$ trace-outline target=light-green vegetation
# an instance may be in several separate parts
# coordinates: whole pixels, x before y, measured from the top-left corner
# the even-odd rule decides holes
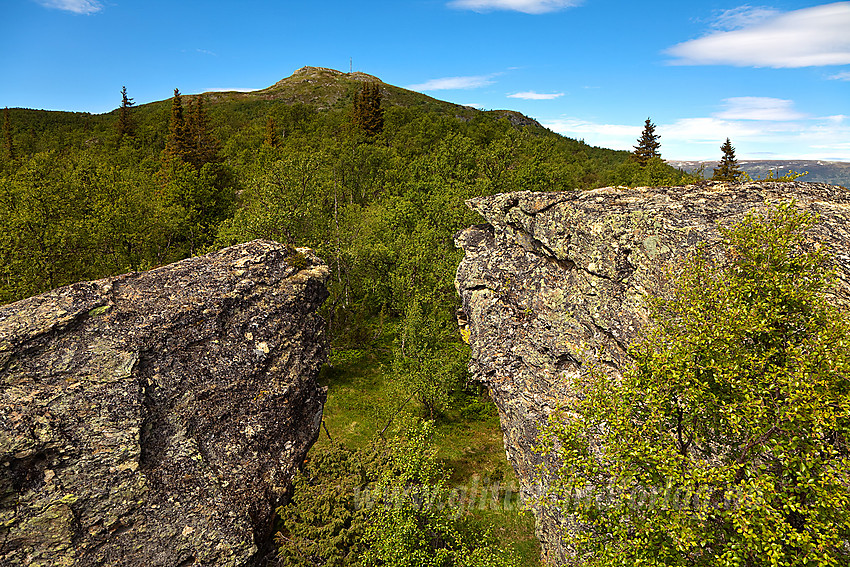
[[[364,555],[364,564],[368,566],[407,567],[507,567],[516,564],[509,550],[499,545],[491,532],[485,531],[470,517],[464,516],[462,507],[468,502],[460,501],[450,486],[448,473],[436,460],[436,448],[431,440],[434,433],[433,422],[427,421],[409,427],[390,442],[388,464],[382,469],[371,495],[375,503],[366,532],[369,548]]]
[[[668,294],[651,302],[654,326],[646,339],[633,348],[634,365],[617,384],[601,370],[592,369],[576,381],[575,405],[553,419],[548,429],[547,446],[563,460],[556,489],[563,511],[584,529],[572,530],[565,536],[581,560],[596,566],[845,566],[850,560],[850,490],[847,479],[850,451],[850,342],[847,316],[830,303],[836,278],[829,255],[805,236],[814,219],[786,202],[723,231],[722,244],[697,250]]]
[[[323,431],[296,485],[292,502],[281,510],[280,547],[286,565],[311,565],[326,561],[334,565],[360,565],[361,553],[366,547],[365,528],[375,519],[370,515],[376,508],[374,492],[382,471],[389,461],[393,438],[397,432],[404,433],[423,416],[420,408],[397,397],[392,370],[391,343],[379,341],[364,349],[336,350],[321,380],[331,388],[324,414],[327,433]],[[498,417],[486,394],[475,389],[462,389],[453,393],[453,407],[434,422],[429,451],[436,451],[436,464],[451,476],[441,477],[449,519],[462,523],[464,531],[495,536],[515,560],[514,565],[529,567],[539,565],[540,547],[533,533],[533,517],[522,509],[518,493],[518,482],[505,457]],[[350,547],[351,552],[340,552],[338,541],[350,541],[356,532],[360,544]],[[399,492],[408,483],[398,481]]]

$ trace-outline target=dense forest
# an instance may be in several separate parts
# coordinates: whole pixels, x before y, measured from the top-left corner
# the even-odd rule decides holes
[[[283,565],[408,564],[390,559],[401,548],[410,557],[435,557],[433,565],[537,564],[536,547],[529,535],[529,521],[514,510],[417,518],[418,533],[402,530],[422,509],[355,510],[350,491],[324,491],[323,484],[357,489],[368,483],[383,491],[415,470],[423,471],[415,481],[436,491],[467,480],[474,474],[510,480],[494,410],[483,393],[467,382],[467,352],[454,320],[457,301],[452,279],[461,255],[452,242],[455,231],[481,221],[463,205],[467,198],[509,191],[567,191],[610,185],[678,184],[692,178],[654,158],[642,164],[622,152],[598,148],[554,134],[527,117],[508,111],[482,111],[443,102],[389,85],[369,76],[306,68],[262,92],[175,95],[167,100],[138,106],[116,89],[117,110],[102,115],[17,109],[5,110],[0,170],[0,301],[10,302],[70,283],[148,268],[258,237],[315,249],[331,268],[330,295],[324,307],[333,354],[323,379],[331,386],[326,414],[327,434],[317,446],[279,527]],[[325,500],[320,510],[306,511],[318,496]],[[514,546],[492,545],[495,538],[518,543]]]

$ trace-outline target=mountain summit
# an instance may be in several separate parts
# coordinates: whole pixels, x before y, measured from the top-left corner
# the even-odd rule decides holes
[[[313,106],[320,110],[339,109],[351,103],[355,92],[359,90],[365,82],[379,83],[384,105],[394,105],[448,114],[463,120],[471,120],[481,112],[492,113],[501,118],[507,118],[514,126],[531,126],[543,128],[539,122],[516,111],[504,109],[500,110],[484,111],[471,107],[440,100],[421,93],[386,83],[376,76],[357,71],[348,73],[325,67],[303,66],[291,75],[264,89],[248,92],[203,93],[212,102],[235,100],[250,100],[255,99],[280,101],[289,104],[303,103]]]

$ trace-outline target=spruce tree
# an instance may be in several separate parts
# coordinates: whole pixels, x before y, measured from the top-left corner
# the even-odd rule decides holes
[[[366,82],[358,93],[356,93],[354,98],[353,119],[354,123],[369,137],[376,135],[382,132],[384,126],[383,109],[381,106],[382,96],[378,83]]]
[[[171,113],[169,125],[169,135],[165,152],[166,158],[170,161],[188,161],[190,144],[187,126],[184,115],[181,96],[178,89],[175,88],[172,103]]]
[[[266,125],[264,140],[264,144],[273,148],[277,148],[280,144],[280,139],[277,130],[276,122],[273,116],[269,115]]]
[[[117,125],[119,140],[127,136],[133,137],[135,128],[130,113],[130,109],[134,104],[133,99],[128,97],[126,86],[122,86],[121,94],[122,98],[121,106],[119,108],[119,115]]]
[[[646,166],[652,158],[660,158],[660,151],[659,153],[660,144],[657,140],[661,137],[655,133],[655,126],[648,117],[645,123],[644,129],[641,136],[638,140],[638,145],[634,147],[634,151],[632,157],[639,165]]]
[[[204,164],[218,161],[219,142],[211,133],[202,95],[196,95],[189,100],[187,128],[188,150],[187,161],[192,164],[195,168],[200,169]]]
[[[3,129],[4,143],[3,141],[5,156],[9,162],[13,162],[15,159],[15,154],[11,128],[11,123],[9,110],[7,106],[4,110],[4,120]]]
[[[743,172],[738,165],[734,149],[728,137],[724,143],[720,148],[723,153],[719,166],[713,170],[712,180],[729,181],[735,181],[743,175]]]

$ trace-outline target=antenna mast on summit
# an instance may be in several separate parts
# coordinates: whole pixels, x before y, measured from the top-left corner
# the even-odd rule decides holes
[[[354,72],[353,71],[353,58],[350,58],[350,73]]]

